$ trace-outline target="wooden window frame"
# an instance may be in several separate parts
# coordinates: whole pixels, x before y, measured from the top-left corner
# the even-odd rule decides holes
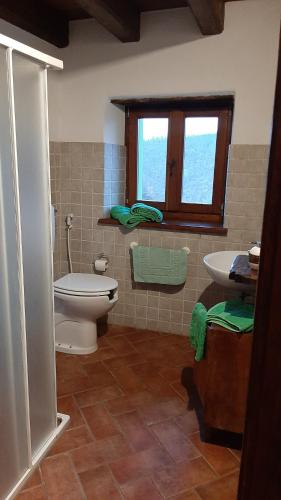
[[[216,99],[213,95],[211,100],[199,98],[191,98],[187,101],[182,101],[158,102],[151,99],[147,102],[136,102],[126,106],[126,124],[125,133],[127,153],[126,198],[126,204],[130,206],[138,201],[146,203],[156,207],[163,211],[164,219],[168,220],[212,222],[216,224],[222,224],[223,220],[228,154],[231,136],[233,104],[233,97],[229,96],[224,99],[220,96]],[[212,205],[181,203],[182,176],[183,172],[183,158],[185,117],[201,116],[218,117],[218,127],[216,151],[214,179]],[[147,117],[169,117],[166,174],[166,193],[165,202],[156,202],[137,199],[137,158],[138,136],[138,119]],[[177,168],[173,168],[176,163]]]

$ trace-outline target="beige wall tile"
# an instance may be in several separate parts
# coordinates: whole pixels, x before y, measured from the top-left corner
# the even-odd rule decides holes
[[[198,300],[202,300],[208,306],[227,297],[232,295],[213,283],[203,266],[202,260],[205,254],[226,249],[247,249],[253,240],[260,239],[265,192],[269,147],[261,145],[234,145],[230,146],[229,169],[226,193],[225,222],[229,229],[227,237],[137,229],[131,231],[118,227],[111,228],[96,225],[98,218],[109,213],[112,204],[124,203],[125,183],[125,147],[99,143],[50,143],[52,201],[58,209],[54,261],[55,278],[67,273],[65,218],[66,214],[72,211],[74,216],[71,238],[72,254],[75,272],[93,272],[92,262],[101,252],[109,256],[109,268],[105,275],[114,277],[118,280],[120,300],[116,307],[109,313],[109,322],[114,323],[135,326],[186,335],[193,307]],[[132,280],[130,252],[130,244],[133,240],[142,245],[179,249],[187,245],[191,251],[188,261],[187,279],[184,286],[173,289],[157,285],[136,285]]]

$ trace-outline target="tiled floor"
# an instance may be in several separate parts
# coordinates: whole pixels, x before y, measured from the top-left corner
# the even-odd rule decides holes
[[[187,393],[180,380],[183,368],[192,365],[193,354],[188,346],[186,338],[174,335],[166,335],[124,327],[109,327],[109,331],[99,339],[99,350],[90,356],[57,355],[58,396],[58,410],[71,416],[71,422],[69,427],[42,463],[40,468],[29,480],[18,500],[66,499],[113,500],[117,499],[144,500],[170,499],[179,500],[235,500],[239,469],[239,452],[201,442],[198,431],[198,424],[194,411],[187,409]]]

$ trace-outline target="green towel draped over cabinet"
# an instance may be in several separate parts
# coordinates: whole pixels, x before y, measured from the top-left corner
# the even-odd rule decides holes
[[[207,310],[203,304],[197,303],[193,309],[191,322],[189,332],[189,339],[196,352],[195,359],[196,361],[200,361],[204,355],[204,349],[207,325],[213,323],[233,332],[240,333],[245,333],[253,331],[254,319],[254,306],[251,304],[247,304],[239,300],[234,301],[227,301],[219,303]]]

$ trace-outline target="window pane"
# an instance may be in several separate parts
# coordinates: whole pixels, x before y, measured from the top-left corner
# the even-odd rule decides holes
[[[137,180],[137,200],[165,202],[166,175],[167,147],[168,125],[168,118],[144,118],[138,120],[138,137]]]
[[[191,117],[185,119],[184,155],[183,168],[182,194],[181,198],[183,203],[202,204],[211,204],[212,202],[214,175],[216,148],[216,142],[218,126],[218,117]]]

